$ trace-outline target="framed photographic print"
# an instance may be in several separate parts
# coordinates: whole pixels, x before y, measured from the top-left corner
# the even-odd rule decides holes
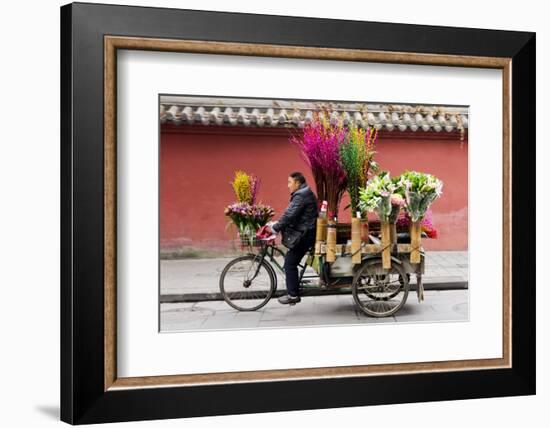
[[[61,419],[76,424],[535,394],[535,33],[309,18],[74,3],[61,7],[61,256]]]

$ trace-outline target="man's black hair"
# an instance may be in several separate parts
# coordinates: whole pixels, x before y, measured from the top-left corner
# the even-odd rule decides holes
[[[301,172],[294,172],[289,175],[291,177],[295,180],[302,184],[306,183],[306,180],[304,176]]]

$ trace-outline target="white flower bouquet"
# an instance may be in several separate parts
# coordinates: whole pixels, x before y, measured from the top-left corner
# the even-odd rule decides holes
[[[405,198],[405,202],[404,207],[407,213],[413,222],[419,221],[423,219],[428,209],[434,200],[442,195],[442,190],[443,182],[434,176],[430,174],[413,171],[405,171],[400,177],[397,184]]]
[[[360,189],[360,196],[359,207],[362,211],[375,212],[379,217],[381,221],[387,222],[397,217],[396,212],[396,204],[399,211],[398,197],[394,193],[400,189],[396,181],[391,179],[388,171],[384,171],[368,180],[366,187]]]

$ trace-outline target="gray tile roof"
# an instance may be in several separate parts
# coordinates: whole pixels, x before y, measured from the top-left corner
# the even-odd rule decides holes
[[[445,131],[449,132],[468,128],[468,108],[456,106],[416,105],[363,103],[317,102],[232,98],[186,97],[181,96],[162,96],[160,102],[160,123],[218,125],[237,125],[267,127],[302,127],[312,120],[314,110],[324,109],[334,125],[341,119],[345,125],[355,122],[360,128],[369,125],[378,129],[406,131]]]

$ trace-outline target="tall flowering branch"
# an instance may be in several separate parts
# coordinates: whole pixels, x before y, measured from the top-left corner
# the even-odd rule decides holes
[[[252,197],[249,176],[246,172],[240,170],[235,172],[235,176],[233,181],[231,184],[234,190],[237,201],[241,203],[252,203]]]
[[[362,129],[355,126],[349,126],[344,142],[340,146],[340,161],[347,178],[347,189],[350,196],[350,203],[353,215],[360,210],[359,206],[360,198],[359,191],[366,186],[370,169],[376,170],[377,166],[374,162],[374,143],[376,139],[376,131],[370,128],[366,129]]]
[[[371,172],[376,173],[380,170],[379,166],[374,160],[374,156],[376,152],[374,149],[378,135],[378,130],[373,127],[369,127],[366,131],[366,161],[364,165],[364,171],[365,183],[370,178],[369,176]]]
[[[340,146],[345,138],[346,132],[341,123],[332,125],[325,114],[315,112],[311,123],[306,125],[301,136],[294,136],[290,138],[290,142],[297,145],[300,150],[302,158],[310,168],[316,185],[317,195],[319,201],[327,200],[329,215],[331,217],[337,216],[340,202],[346,187],[346,174],[340,162]]]
[[[240,170],[235,172],[235,176],[233,181],[231,184],[234,190],[236,198],[238,202],[247,203],[252,205],[255,204],[261,181],[258,177],[253,174],[249,174]]]

